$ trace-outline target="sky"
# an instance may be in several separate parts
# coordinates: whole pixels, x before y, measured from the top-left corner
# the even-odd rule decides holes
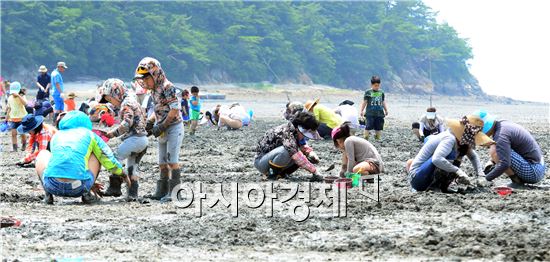
[[[481,87],[487,94],[505,96],[520,100],[534,101],[550,103],[550,1],[540,0],[502,0],[498,1],[480,0],[422,0],[426,5],[438,12],[437,21],[446,22],[458,32],[460,37],[469,39],[469,43],[473,50],[473,59],[469,61],[471,72],[478,80]]]

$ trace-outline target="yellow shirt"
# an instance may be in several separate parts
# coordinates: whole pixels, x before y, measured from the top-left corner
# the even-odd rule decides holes
[[[25,108],[25,104],[22,103],[19,98],[17,98],[12,95],[10,95],[8,99],[8,105],[10,108],[10,113],[9,115],[10,121],[15,122],[19,122],[21,121],[23,117],[27,115],[27,112]]]
[[[313,112],[316,119],[318,121],[327,125],[331,129],[335,128],[339,126],[343,123],[342,119],[338,115],[328,108],[322,105],[317,104],[313,109]]]

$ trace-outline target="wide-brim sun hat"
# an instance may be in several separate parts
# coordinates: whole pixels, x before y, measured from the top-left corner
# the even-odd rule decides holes
[[[480,109],[482,110],[478,110],[472,114],[482,119],[483,123],[484,123],[483,126],[482,132],[486,134],[490,131],[493,126],[496,119],[493,115],[489,114],[488,114],[486,110]]]
[[[313,140],[321,140],[322,138],[316,130],[310,130],[306,129],[301,126],[298,126],[298,130],[306,137]]]
[[[308,111],[312,111],[313,107],[314,107],[319,103],[320,99],[321,98],[318,98],[313,101],[308,101],[304,104],[304,108]]]
[[[22,120],[20,125],[17,129],[18,134],[25,134],[35,129],[41,124],[43,123],[44,117],[40,115],[36,116],[32,114],[27,114]]]
[[[69,67],[67,67],[65,62],[60,61],[60,62],[57,63],[57,67],[62,67],[66,69]]]
[[[450,119],[446,121],[446,124],[451,133],[460,141],[464,133],[465,126],[457,119]],[[489,146],[495,143],[493,140],[484,133],[480,131],[474,137],[474,141],[476,146]],[[483,123],[482,119],[477,116],[473,115],[468,115],[467,117],[470,124],[479,127],[483,127]]]
[[[39,68],[38,72],[43,73],[48,71],[45,65],[41,65]]]

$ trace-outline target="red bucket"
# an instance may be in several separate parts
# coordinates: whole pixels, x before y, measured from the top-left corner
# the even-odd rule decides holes
[[[337,186],[341,188],[347,187],[348,188],[352,188],[352,179],[348,178],[341,178],[334,181],[334,184],[335,182]]]
[[[496,193],[501,196],[504,197],[509,195],[512,194],[513,190],[512,188],[505,186],[498,186],[500,187],[495,187],[493,188]]]

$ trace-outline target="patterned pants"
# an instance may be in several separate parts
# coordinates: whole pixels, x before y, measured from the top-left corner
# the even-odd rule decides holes
[[[522,179],[525,183],[532,184],[536,183],[540,181],[544,178],[545,172],[545,166],[540,163],[531,163],[523,158],[523,157],[516,152],[512,150],[511,153],[511,168],[516,175]]]

